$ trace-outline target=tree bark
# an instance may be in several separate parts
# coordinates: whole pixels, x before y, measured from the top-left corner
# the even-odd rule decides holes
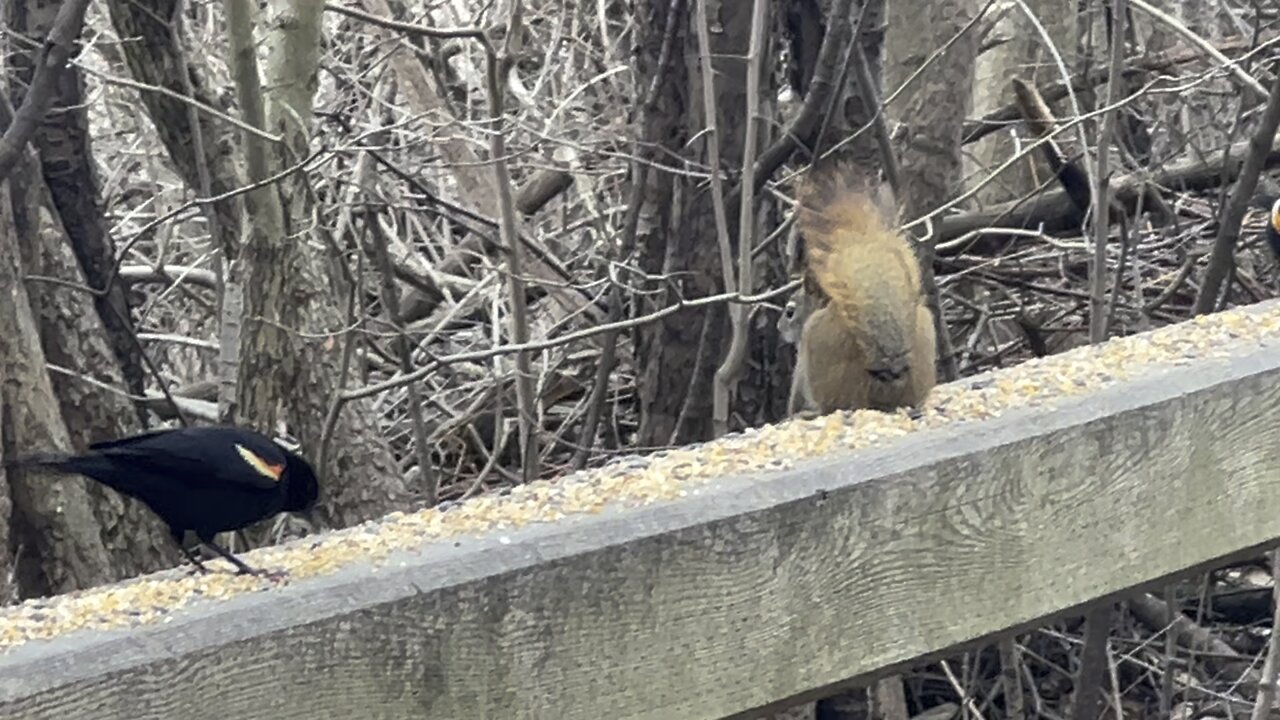
[[[1007,105],[1013,100],[1013,91],[1008,79],[1016,75],[1035,85],[1062,79],[1036,30],[1030,24],[1025,14],[1015,9],[1003,15],[992,32],[1007,37],[1007,41],[986,51],[975,59],[972,109],[977,116]],[[1049,176],[1045,171],[1037,168],[1035,158],[1029,157],[999,173],[995,181],[978,191],[977,197],[984,205],[1009,200],[1035,188]],[[1028,0],[1028,4],[1053,37],[1065,39],[1058,45],[1069,67],[1078,67],[1074,62],[1074,44],[1064,40],[1076,36],[1078,13],[1074,4],[1055,0]],[[1015,150],[1014,140],[1009,131],[993,134],[977,142],[970,150],[973,156],[969,172],[978,172],[978,179],[986,178],[983,170],[996,167],[1007,160]]]
[[[945,52],[930,63],[886,112],[897,122],[903,140],[899,152],[899,184],[897,199],[904,219],[914,219],[937,208],[963,190],[962,136],[964,119],[971,115],[975,66],[979,43],[979,29],[973,21],[979,9],[972,0],[899,0],[891,5],[886,42],[886,86],[896,89],[908,81],[936,50],[946,47]],[[938,335],[940,381],[955,380],[956,366],[933,273],[935,236],[919,247],[922,273]]]
[[[12,427],[14,420],[8,407],[0,400],[0,547],[13,548],[10,520],[13,510],[13,504],[11,500],[11,489],[5,465],[10,456],[12,443],[8,438],[5,428]],[[21,596],[17,580],[17,562],[13,552],[0,553],[0,607],[20,602]],[[1,383],[4,376],[0,376]]]
[[[71,247],[89,285],[97,289],[106,289],[115,255],[114,247],[106,228],[101,207],[97,171],[91,159],[88,115],[82,74],[76,66],[68,66],[59,74],[54,99],[55,111],[45,117],[34,139],[45,183],[71,242]],[[132,338],[133,331],[124,286],[114,283],[107,293],[93,296],[93,304],[105,330],[107,340],[122,372],[125,385],[130,393],[141,397],[144,387],[144,365],[137,345]],[[55,0],[33,0],[25,3],[9,3],[9,27],[30,37],[44,37],[49,33],[62,3]],[[12,77],[8,88],[15,107],[20,104],[34,73],[34,56],[29,53],[14,53],[11,59]],[[139,405],[134,411],[140,423],[145,424],[145,413]]]
[[[195,156],[200,144],[196,143],[187,104],[175,98],[188,95],[181,73],[184,62],[177,53],[181,44],[174,34],[171,19],[178,0],[108,0],[107,5],[132,77],[140,83],[166,88],[177,97],[143,90],[138,95],[178,172],[190,188],[201,187]],[[200,111],[200,134],[210,177],[210,190],[216,196],[244,186],[243,176],[236,164],[234,129],[222,120]],[[233,258],[238,247],[243,202],[237,197],[213,203],[220,235],[215,239],[225,258]],[[204,104],[226,112],[230,103],[222,101],[211,92],[198,58],[188,54],[185,61],[194,98]]]
[[[125,387],[121,370],[88,294],[62,286],[35,281],[28,292],[44,358],[50,364],[116,388]],[[114,577],[127,577],[177,564],[178,554],[163,524],[142,504],[93,482],[86,485],[105,546],[111,554]],[[24,274],[57,278],[79,284],[86,282],[57,220],[48,210],[48,197],[33,161],[29,172],[21,171],[10,181],[14,224]],[[119,393],[108,392],[60,371],[47,374],[70,443],[61,449],[85,450],[91,443],[136,433],[142,429],[137,416],[137,406]]]
[[[852,11],[857,34],[853,40],[859,44],[865,57],[870,77],[875,86],[864,93],[861,76],[854,69],[853,62],[846,63],[841,99],[826,138],[828,143],[842,141],[857,133],[857,137],[835,153],[847,166],[859,168],[866,177],[874,178],[884,171],[884,161],[873,132],[869,127],[875,120],[877,107],[867,104],[867,98],[884,98],[883,65],[883,53],[886,21],[885,0],[854,0]],[[829,7],[835,4],[835,0],[828,0]],[[828,9],[829,22],[833,20]]]
[[[19,171],[10,179],[13,219],[23,272],[101,288],[105,285],[115,256],[99,205],[97,176],[89,152],[88,123],[78,68],[67,67],[60,76],[56,102],[59,111],[48,116],[34,137],[39,163],[26,152],[19,157]],[[33,283],[28,291],[45,358],[49,363],[139,396],[143,394],[142,361],[130,321],[123,285],[116,283],[106,295],[94,295],[47,283]],[[117,577],[125,577],[173,565],[179,557],[164,527],[142,504],[95,484],[86,486]],[[70,449],[83,450],[91,443],[137,432],[142,428],[143,409],[120,394],[106,392],[64,373],[54,373],[49,378],[70,438]],[[58,10],[58,3],[36,2],[14,11],[10,22],[36,37],[44,35]],[[20,96],[24,81],[31,77],[29,55],[16,55],[15,62],[20,64],[10,91]],[[62,220],[60,224],[46,208],[53,208]]]
[[[901,183],[897,197],[905,218],[918,217],[955,196],[962,188],[961,137],[964,119],[969,116],[972,106],[974,65],[978,47],[978,27],[970,27],[921,73],[888,110],[890,117],[901,126],[902,143],[898,151]],[[886,39],[885,86],[895,89],[915,73],[932,53],[946,44],[972,20],[977,10],[971,0],[895,0],[890,9]]]
[[[340,390],[341,346],[326,335],[347,323],[335,299],[348,295],[340,265],[314,242],[309,242],[312,209],[303,177],[291,176],[250,202],[253,229],[243,255],[247,276],[237,411],[243,422],[273,429],[285,403],[292,428],[309,450],[319,451],[330,401]],[[263,66],[263,98],[251,98],[255,57],[237,56],[235,69],[243,112],[252,123],[255,113],[246,112],[254,102],[264,104],[266,131],[283,136],[283,145],[269,148],[268,166],[250,173],[277,172],[307,155],[316,83],[323,3],[313,0],[275,0],[267,6],[265,47],[270,48]],[[378,517],[406,505],[405,480],[377,423],[373,404],[364,401],[347,404],[330,444],[332,461],[319,470],[323,477],[320,513],[330,525],[345,526]],[[233,46],[243,47],[247,37],[233,38]],[[232,24],[231,32],[246,33],[244,25]],[[263,231],[279,225],[282,232]]]
[[[711,438],[711,383],[727,339],[726,314],[722,306],[707,310],[680,312],[638,331],[638,388],[640,400],[639,444],[650,447],[704,440]],[[672,180],[659,170],[651,182],[653,193],[646,201],[658,210],[658,222],[641,228],[638,234],[641,266],[648,272],[669,276],[674,292],[659,293],[654,302],[666,304],[723,291],[711,193],[705,180]],[[712,46],[721,171],[741,167],[746,124],[741,108],[745,107],[746,65],[741,58],[748,53],[751,15],[736,6],[713,4],[708,10],[713,27]],[[686,139],[698,135],[707,124],[701,102],[701,82],[713,80],[689,71],[687,65],[676,64],[658,103],[661,110],[653,120],[675,131],[660,134],[672,156],[680,156]],[[652,0],[638,6],[643,34],[640,51],[644,58],[641,67],[654,71],[667,12],[671,12],[670,1]],[[696,57],[699,51],[693,27],[681,28],[686,57]],[[705,135],[700,135],[698,165],[706,166]],[[680,210],[670,210],[671,192],[682,202]],[[730,203],[727,216],[736,217],[736,203]],[[642,69],[642,88],[651,80]],[[730,234],[733,245],[737,245],[736,228]]]
[[[7,476],[14,512],[16,536],[8,547],[19,547],[17,575],[22,595],[29,596],[67,592],[115,580],[110,557],[100,537],[84,479],[33,472],[12,472]],[[67,449],[69,441],[45,367],[45,361],[22,275],[7,185],[0,185],[0,310],[0,412],[4,421],[0,426],[0,439],[5,457],[34,452]]]

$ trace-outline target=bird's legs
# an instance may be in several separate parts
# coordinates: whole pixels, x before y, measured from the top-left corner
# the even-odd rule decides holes
[[[188,549],[184,542],[185,536],[185,530],[171,527],[170,530],[171,535],[183,555],[194,564],[196,570],[203,574],[207,574],[210,570],[202,563],[197,554]]]
[[[208,568],[204,565],[195,553],[188,549],[185,545],[179,544],[180,549],[186,558],[192,562],[201,574],[206,574],[209,572]]]
[[[245,563],[234,555],[211,540],[202,540],[201,541],[203,545],[211,549],[238,568],[238,574],[247,574],[275,579],[282,579],[286,574],[279,571],[273,571],[253,568]]]
[[[228,551],[218,545],[211,536],[207,539],[196,533],[200,545],[210,549],[234,565],[238,570],[237,574],[246,574],[263,577],[275,580],[281,579],[286,575],[282,572],[256,569],[250,566]],[[183,541],[185,534],[185,530],[171,530],[172,534],[184,556],[192,562],[197,570],[202,574],[206,574],[210,571],[199,558],[197,553],[187,548]]]

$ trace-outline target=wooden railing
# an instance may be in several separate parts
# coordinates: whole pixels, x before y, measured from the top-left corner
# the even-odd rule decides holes
[[[361,566],[267,591],[197,605],[165,622],[124,631],[75,633],[15,647],[0,659],[0,718],[289,718],[590,719],[707,720],[751,714],[800,702],[969,644],[1264,547],[1280,537],[1280,348],[1273,337],[1222,357],[1156,365],[1094,392],[907,435],[881,447],[824,456],[775,472],[713,480],[683,497],[642,507],[617,507],[500,533],[430,543],[377,569]],[[1276,304],[1250,311],[1276,314]]]

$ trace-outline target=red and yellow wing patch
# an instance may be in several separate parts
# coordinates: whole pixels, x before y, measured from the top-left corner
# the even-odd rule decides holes
[[[272,465],[255,453],[239,444],[234,445],[242,459],[260,474],[274,481],[278,482],[285,468],[284,464],[276,465]]]

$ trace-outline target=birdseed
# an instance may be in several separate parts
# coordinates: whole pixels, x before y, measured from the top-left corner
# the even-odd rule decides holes
[[[357,526],[245,553],[241,557],[258,567],[286,570],[288,578],[281,581],[235,574],[231,565],[220,559],[206,563],[217,572],[199,576],[187,568],[172,569],[111,585],[26,602],[0,610],[0,654],[29,641],[51,638],[81,629],[109,630],[170,621],[177,610],[250,592],[271,592],[287,582],[327,574],[356,562],[372,563],[376,572],[392,552],[415,548],[428,541],[509,531],[533,523],[555,522],[573,514],[598,513],[608,505],[635,506],[684,496],[706,482],[726,475],[763,473],[791,468],[796,462],[833,452],[883,446],[913,431],[996,417],[1012,408],[1041,406],[1110,386],[1135,376],[1149,376],[1154,366],[1229,358],[1280,339],[1280,302],[1226,311],[1095,346],[1086,346],[935,388],[921,409],[888,413],[860,410],[754,428],[712,442],[650,454],[620,458],[595,469],[520,486],[499,495],[482,496],[411,513],[400,512]]]

